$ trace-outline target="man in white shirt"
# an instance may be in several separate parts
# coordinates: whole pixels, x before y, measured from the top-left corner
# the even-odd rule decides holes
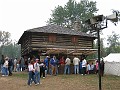
[[[14,72],[18,71],[17,70],[17,58],[15,58],[14,61]]]
[[[86,67],[87,63],[86,59],[83,59],[82,63],[82,67],[83,71],[82,69],[83,73],[82,75],[86,75]]]
[[[92,61],[91,68],[91,72],[93,75],[94,71],[94,67],[95,67]]]
[[[79,72],[79,65],[80,59],[76,57],[75,56],[73,60],[74,68],[74,74],[78,74]]]
[[[69,75],[70,73],[70,65],[71,61],[70,58],[67,57],[65,61],[65,65],[64,74],[68,73]],[[66,72],[67,71],[69,72]]]

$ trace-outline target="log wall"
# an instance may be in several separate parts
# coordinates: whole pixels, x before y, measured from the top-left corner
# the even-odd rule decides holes
[[[44,33],[29,33],[28,35],[24,36],[24,39],[22,41],[22,45],[21,43],[22,47],[21,45],[22,50],[22,54],[25,54],[30,52],[31,50],[32,52],[32,48],[63,48],[78,49],[92,49],[93,47],[93,39],[91,38],[78,36],[66,35],[56,34],[52,35],[54,34]],[[75,39],[75,41],[73,40]],[[74,36],[74,39],[73,38]]]

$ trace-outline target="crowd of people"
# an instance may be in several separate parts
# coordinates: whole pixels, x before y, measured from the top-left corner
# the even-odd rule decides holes
[[[77,74],[85,75],[90,74],[96,74],[94,73],[98,74],[99,68],[98,64],[98,60],[97,59],[95,63],[91,62],[93,63],[86,62],[88,61],[84,58],[80,60],[79,58],[75,56],[72,61],[69,57],[65,58],[64,57],[63,55],[59,60],[56,57],[56,56],[51,57],[51,59],[49,56],[45,56],[47,57],[43,60],[39,60],[38,58],[36,59],[32,59],[29,65],[28,66],[29,72],[29,76],[28,85],[32,85],[31,84],[30,82],[34,81],[35,85],[40,84],[40,79],[41,77],[45,78],[47,74],[54,75],[52,76],[57,76],[59,73],[64,74],[69,74],[67,75],[71,74],[71,63],[74,67],[74,71],[73,69],[74,72],[72,73]],[[103,76],[104,72],[104,64],[103,59],[100,64],[101,76]],[[33,65],[32,68],[31,70],[31,65]]]
[[[2,76],[11,76],[12,74],[12,72],[16,72],[25,70],[24,58],[23,60],[23,58],[17,59],[18,58],[13,59],[8,57],[3,58],[5,57],[2,55],[2,59],[0,61],[0,71],[2,74]]]
[[[2,76],[11,76],[12,74],[12,72],[17,72],[25,70],[29,71],[28,72],[28,85],[31,85],[34,80],[35,85],[37,85],[41,83],[40,80],[40,78],[46,78],[47,74],[54,75],[52,76],[56,76],[60,73],[61,74],[69,75],[70,74],[79,74],[83,75],[92,74],[96,74],[94,73],[98,74],[99,69],[98,60],[95,61],[97,62],[91,63],[87,62],[86,58],[85,57],[81,59],[76,56],[75,55],[73,59],[69,58],[71,57],[66,57],[66,58],[63,56],[59,59],[56,58],[56,56],[51,56],[53,57],[47,56],[45,58],[40,60],[39,58],[31,58],[25,59],[21,58],[19,59],[15,58],[14,60],[7,57],[6,57],[2,60],[0,61],[2,61],[0,65],[1,65],[1,68]],[[101,76],[103,76],[104,72],[104,64],[103,59],[100,64]],[[71,69],[72,68],[74,69]]]

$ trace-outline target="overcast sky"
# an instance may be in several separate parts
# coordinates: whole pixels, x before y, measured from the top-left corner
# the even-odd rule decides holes
[[[3,31],[7,31],[11,33],[11,38],[14,40],[18,41],[21,36],[25,30],[32,29],[32,28],[41,27],[46,25],[46,21],[50,18],[51,10],[54,10],[55,6],[61,5],[63,6],[69,1],[67,0],[0,0],[0,30]],[[112,9],[119,10],[120,10],[120,0],[92,0],[97,2],[97,7],[99,10],[98,15],[102,14],[106,16],[112,14]],[[108,28],[103,30],[103,34],[102,37],[106,37],[107,35],[111,35],[112,31],[114,31],[119,34],[120,34],[120,24],[119,24],[116,26],[110,22],[108,22]],[[75,0],[79,2],[81,0]]]

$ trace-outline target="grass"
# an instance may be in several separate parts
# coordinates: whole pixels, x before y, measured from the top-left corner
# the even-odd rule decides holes
[[[78,75],[59,75],[60,78],[65,80],[69,80],[68,79],[72,81],[76,80],[77,82],[81,82],[79,83],[75,83],[77,84],[81,84],[82,83],[87,87],[91,86],[91,87],[95,88],[93,87],[97,87],[98,89],[99,84],[99,80],[98,76],[94,74],[95,75],[88,75],[84,76]],[[103,76],[105,77],[101,77],[101,81],[102,87],[103,90],[120,90],[120,77],[119,76],[107,75]]]
[[[45,80],[51,79],[52,80],[57,79],[55,80],[60,80],[61,85],[62,84],[66,84],[67,86],[67,84],[72,86],[73,85],[77,87],[79,87],[79,85],[82,87],[86,87],[95,88],[92,90],[96,90],[98,89],[99,81],[98,76],[94,74],[95,75],[87,75],[83,76],[81,75],[77,75],[71,74],[73,75],[65,75],[51,76],[47,76],[49,77],[43,80],[42,78],[43,82]],[[100,79],[103,81],[101,81],[102,85],[102,90],[120,90],[120,77],[118,76],[106,75]],[[24,79],[28,78],[28,73],[26,72],[24,73],[16,73],[12,75],[16,77],[18,78],[22,78]],[[80,85],[84,84],[83,85],[83,86]],[[67,82],[69,83],[66,83]]]
[[[120,90],[120,77],[119,76],[105,75],[106,76],[102,77],[102,83],[104,84],[102,84],[105,89],[112,90]]]
[[[14,73],[13,76],[19,78],[25,79],[28,78],[28,73],[26,72],[24,73]]]

